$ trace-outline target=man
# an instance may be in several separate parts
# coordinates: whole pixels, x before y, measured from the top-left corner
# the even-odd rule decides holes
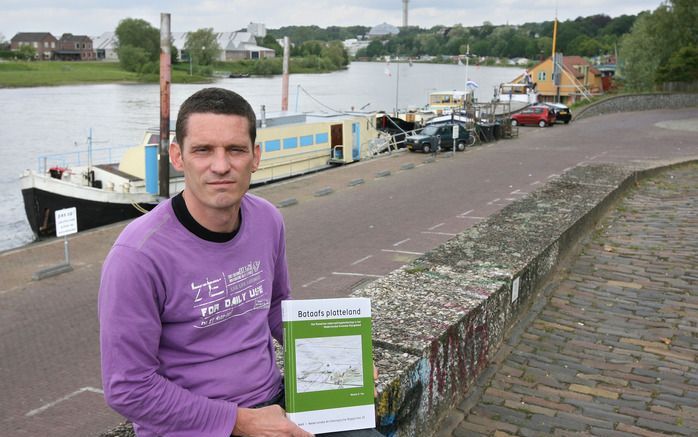
[[[284,226],[280,213],[269,202],[247,193],[252,175],[259,167],[261,152],[256,140],[256,116],[247,101],[232,91],[209,87],[192,95],[181,105],[176,124],[176,141],[169,148],[173,166],[185,174],[185,190],[128,225],[116,241],[104,263],[99,294],[99,310],[103,384],[106,400],[111,407],[133,422],[138,437],[165,436],[312,436],[287,419],[282,408],[283,382],[275,363],[272,336],[282,342],[281,301],[289,297],[290,286],[286,260]]]

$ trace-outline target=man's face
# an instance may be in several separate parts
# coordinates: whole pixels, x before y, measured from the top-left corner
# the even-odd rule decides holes
[[[220,214],[236,213],[242,198],[249,188],[252,173],[256,171],[260,162],[261,152],[259,146],[252,144],[249,134],[249,121],[243,116],[206,113],[192,113],[187,120],[186,136],[180,144],[171,144],[170,154],[173,165],[178,171],[183,171],[185,178],[185,201],[190,212],[195,219],[200,220]]]

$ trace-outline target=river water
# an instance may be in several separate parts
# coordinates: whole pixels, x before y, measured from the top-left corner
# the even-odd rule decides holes
[[[25,169],[37,169],[40,156],[61,153],[86,153],[88,134],[92,131],[94,149],[138,144],[146,128],[159,125],[159,84],[102,84],[71,86],[0,89],[0,218],[0,251],[21,246],[32,242],[32,234],[25,216],[18,178]],[[425,106],[429,92],[437,90],[463,90],[465,82],[466,66],[429,64],[399,65],[391,63],[389,76],[385,64],[354,62],[346,70],[325,74],[299,74],[290,76],[289,109],[307,112],[329,112],[363,108],[367,111],[393,111],[394,107]],[[214,85],[234,90],[247,98],[259,115],[260,105],[265,105],[268,112],[280,111],[281,105],[281,76],[267,78],[219,79]],[[510,81],[523,71],[517,68],[469,66],[468,76],[479,85],[474,96],[480,101],[491,101],[495,85]],[[197,90],[210,85],[175,85],[171,88],[171,115],[173,120],[182,101]]]

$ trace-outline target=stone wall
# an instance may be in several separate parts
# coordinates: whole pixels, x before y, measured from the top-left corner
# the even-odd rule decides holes
[[[645,94],[624,95],[614,96],[603,99],[586,106],[574,115],[574,120],[578,119],[610,113],[662,109],[677,109],[698,106],[698,94],[686,93],[643,93]]]
[[[541,189],[509,205],[483,222],[469,229],[411,263],[370,284],[352,295],[372,298],[375,362],[381,373],[377,406],[378,430],[388,436],[428,436],[433,434],[441,417],[467,394],[469,388],[490,362],[515,321],[526,314],[537,292],[564,261],[575,253],[578,241],[587,235],[617,199],[633,182],[655,171],[608,165],[575,168]]]

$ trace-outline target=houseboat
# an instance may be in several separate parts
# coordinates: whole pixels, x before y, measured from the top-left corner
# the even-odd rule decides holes
[[[56,210],[72,207],[77,207],[78,230],[84,230],[136,217],[153,208],[161,199],[158,195],[158,153],[160,140],[159,127],[147,130],[140,144],[126,149],[118,163],[93,159],[82,165],[66,161],[64,156],[55,155],[38,161],[42,163],[37,171],[27,170],[19,177],[27,218],[37,240],[55,235],[54,215]],[[263,152],[259,170],[252,175],[252,184],[257,185],[327,168],[333,165],[348,164],[360,160],[368,155],[378,133],[374,123],[375,117],[371,114],[312,114],[284,112],[276,114],[263,115],[258,121],[257,142]],[[183,175],[170,166],[169,194],[174,196],[184,188]],[[174,123],[171,124],[170,141],[174,141]],[[99,155],[90,149],[88,155],[95,158]]]
[[[534,86],[524,83],[501,83],[496,91],[496,95],[495,100],[499,102],[508,103],[521,104],[526,105],[538,103],[538,93]]]

